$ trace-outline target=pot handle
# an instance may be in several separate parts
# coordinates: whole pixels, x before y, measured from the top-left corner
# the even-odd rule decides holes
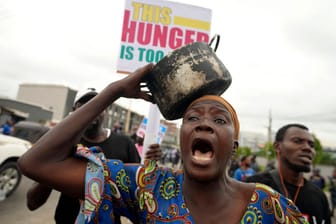
[[[212,38],[209,43],[210,48],[214,40],[216,40],[215,47],[213,49],[215,53],[217,49],[220,41],[220,35],[219,34],[215,34]]]

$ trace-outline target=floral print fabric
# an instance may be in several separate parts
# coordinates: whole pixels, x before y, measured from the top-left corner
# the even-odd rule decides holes
[[[146,161],[144,166],[138,165],[126,165],[118,160],[106,160],[104,154],[96,147],[87,148],[80,145],[77,150],[77,156],[84,157],[89,160],[86,173],[85,198],[82,204],[81,209],[77,218],[77,223],[113,223],[113,210],[127,217],[134,223],[195,223],[185,203],[182,193],[183,172],[174,172],[170,169],[156,166],[155,161]],[[256,184],[256,188],[244,215],[241,220],[241,224],[282,223],[306,223],[295,205],[290,201],[271,188],[262,184]]]

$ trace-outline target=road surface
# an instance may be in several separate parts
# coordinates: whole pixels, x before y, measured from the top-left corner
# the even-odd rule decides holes
[[[26,206],[26,192],[33,182],[29,179],[25,177],[22,177],[22,180],[17,190],[10,196],[4,201],[0,202],[0,222],[3,223],[26,224],[50,224],[54,223],[53,217],[54,213],[54,209],[56,206],[57,201],[59,196],[59,192],[53,191],[48,201],[41,207],[33,212],[29,210]]]

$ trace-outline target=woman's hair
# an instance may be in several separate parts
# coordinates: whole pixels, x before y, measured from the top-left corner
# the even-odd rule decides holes
[[[238,141],[239,137],[240,126],[239,122],[238,117],[235,110],[231,104],[223,98],[219,96],[215,95],[206,95],[199,98],[198,98],[191,103],[186,110],[186,111],[190,108],[195,104],[202,101],[215,101],[221,104],[228,110],[231,115],[234,128],[234,139]]]

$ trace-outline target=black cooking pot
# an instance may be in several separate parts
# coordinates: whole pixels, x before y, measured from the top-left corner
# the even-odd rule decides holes
[[[181,118],[185,110],[192,101],[204,95],[221,95],[230,85],[232,80],[230,74],[223,64],[216,55],[215,52],[218,46],[220,38],[218,34],[211,39],[210,44],[201,42],[197,42],[187,45],[175,50],[167,55],[156,64],[151,72],[146,78],[146,82],[155,102],[158,106],[160,111],[165,119],[169,120],[173,120]],[[210,47],[214,40],[216,40],[215,50]]]

